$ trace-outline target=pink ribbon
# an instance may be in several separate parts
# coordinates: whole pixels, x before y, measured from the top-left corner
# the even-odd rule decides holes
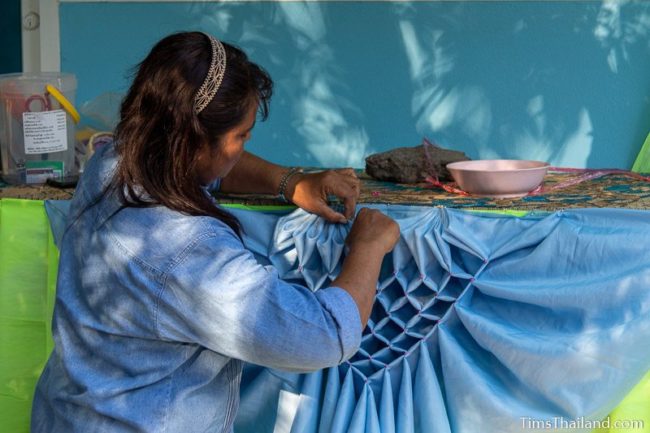
[[[470,194],[458,188],[454,187],[455,183],[445,184],[439,181],[437,177],[436,178],[429,176],[425,178],[425,181],[433,186],[439,187],[450,193],[466,196],[469,196]]]

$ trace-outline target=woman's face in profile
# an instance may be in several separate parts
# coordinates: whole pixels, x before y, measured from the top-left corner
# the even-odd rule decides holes
[[[252,130],[255,124],[257,109],[257,104],[252,104],[242,122],[224,134],[222,141],[219,146],[204,146],[199,157],[199,178],[202,184],[207,185],[211,183],[218,178],[224,178],[239,160],[244,150],[244,144],[250,139]]]

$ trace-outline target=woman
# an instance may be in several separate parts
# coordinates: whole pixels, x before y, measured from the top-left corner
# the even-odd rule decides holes
[[[376,210],[360,210],[347,239],[349,251],[340,273],[330,287],[315,292],[280,280],[274,269],[259,265],[241,243],[239,222],[214,202],[207,189],[218,187],[227,192],[275,193],[333,222],[346,222],[354,213],[359,184],[351,169],[308,174],[271,164],[242,150],[250,136],[258,110],[265,119],[273,85],[269,77],[240,50],[202,33],[182,33],[166,37],[157,44],[141,64],[122,106],[116,146],[102,149],[91,160],[76,191],[61,248],[53,331],[56,346],[37,385],[32,416],[32,432],[230,432],[237,409],[242,360],[279,369],[309,371],[336,365],[355,354],[372,306],[381,261],[400,237],[397,224]],[[329,193],[341,197],[346,205],[344,214],[335,212],[325,203]]]

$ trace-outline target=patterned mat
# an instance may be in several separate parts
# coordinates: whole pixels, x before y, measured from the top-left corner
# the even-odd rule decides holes
[[[443,207],[461,209],[498,209],[552,211],[571,208],[613,208],[650,209],[650,182],[619,174],[605,176],[539,195],[531,195],[519,198],[498,199],[474,196],[466,196],[447,192],[441,188],[427,183],[411,184],[399,184],[375,180],[360,170],[358,174],[362,181],[362,185],[359,204],[395,204]],[[227,195],[221,194],[216,197],[222,204],[235,203],[247,205],[276,205],[281,203],[271,195]],[[549,172],[544,181],[544,188],[551,188],[558,183],[567,181],[577,176],[577,174]]]
[[[395,204],[444,207],[459,209],[496,209],[550,211],[573,208],[613,208],[650,209],[650,182],[619,174],[608,175],[544,194],[507,199],[497,199],[473,196],[466,196],[447,192],[441,188],[428,183],[410,184],[400,184],[375,180],[362,171],[357,171],[362,183],[359,204]],[[27,185],[13,186],[0,184],[0,198],[55,199],[70,199],[74,189],[59,189],[44,185]],[[242,195],[230,194],[218,194],[217,198],[221,204],[238,204],[250,206],[275,206],[284,204],[273,195],[251,194]],[[559,183],[568,181],[578,175],[570,173],[551,172],[545,177],[544,188],[550,188]],[[333,204],[338,202],[332,197]]]

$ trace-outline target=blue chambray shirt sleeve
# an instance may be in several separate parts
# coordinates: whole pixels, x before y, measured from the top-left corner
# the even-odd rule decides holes
[[[360,315],[356,303],[348,292],[341,288],[335,286],[320,290],[315,293],[321,304],[332,316],[337,322],[339,329],[339,334],[342,356],[339,363],[343,362],[353,356],[359,349],[362,331]]]
[[[349,358],[358,350],[361,338],[361,327],[359,313],[355,302],[345,290],[337,287],[326,288],[315,293],[302,286],[288,283],[280,279],[275,268],[260,265],[231,230],[225,228],[214,233],[210,233],[195,241],[180,255],[174,268],[170,270],[156,305],[156,326],[160,337],[171,340],[199,344],[223,355],[264,366],[298,372],[313,371],[337,365]]]

